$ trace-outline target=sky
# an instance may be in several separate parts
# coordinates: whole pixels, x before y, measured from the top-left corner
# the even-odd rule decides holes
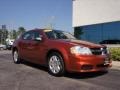
[[[39,28],[45,28],[51,25],[54,26],[52,27],[59,30],[72,31],[72,0],[0,0],[0,27],[1,29],[1,25],[5,24],[9,30],[16,29],[17,29],[21,26],[25,27],[25,29],[30,30],[30,29]]]

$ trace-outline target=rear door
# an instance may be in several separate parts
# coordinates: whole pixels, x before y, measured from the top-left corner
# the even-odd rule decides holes
[[[40,31],[32,31],[31,34],[32,39],[30,40],[28,48],[29,57],[32,63],[33,62],[38,63],[42,63],[43,59],[42,61],[42,58],[43,55],[40,54],[44,52],[42,50],[43,46],[42,48],[43,43],[41,39],[41,42],[40,40],[36,40],[36,38],[40,38],[42,35],[41,36]]]
[[[27,50],[26,48],[28,55],[29,53],[28,57],[29,55],[28,59],[32,62],[41,64],[45,64],[45,59],[46,53],[45,55],[46,51],[46,45],[44,40],[43,39],[41,32],[38,30],[39,31],[35,30],[37,31],[31,31],[30,36],[31,34],[31,38],[28,43]],[[37,38],[41,38],[43,40],[37,40]]]
[[[47,41],[43,40],[43,37],[42,40],[38,40],[37,42],[36,38],[42,37],[42,36],[41,31],[33,30],[35,31],[31,31],[26,33],[22,36],[22,39],[19,44],[20,46],[20,51],[19,49],[21,57],[24,57],[22,58],[31,62],[42,64],[45,64],[46,62],[45,58],[46,56],[47,50],[47,46],[49,45],[45,44],[46,42]]]
[[[29,60],[30,55],[29,54],[29,48],[30,42],[32,39],[31,34],[33,33],[29,32],[25,32],[27,33],[23,34],[19,43],[19,53],[22,58],[26,60]]]

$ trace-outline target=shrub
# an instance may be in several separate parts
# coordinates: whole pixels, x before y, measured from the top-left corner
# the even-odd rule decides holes
[[[114,60],[120,61],[120,48],[109,48],[109,50],[111,54],[111,59]]]

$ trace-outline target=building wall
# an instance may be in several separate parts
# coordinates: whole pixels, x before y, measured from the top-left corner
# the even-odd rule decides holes
[[[73,0],[73,27],[75,27],[89,25],[103,23],[116,21],[120,21],[120,0]]]
[[[81,39],[93,42],[98,43],[103,40],[112,39],[119,39],[120,41],[120,8],[119,10],[120,6],[120,0],[73,0],[73,26],[76,30],[76,27],[82,27],[83,35],[82,34]]]

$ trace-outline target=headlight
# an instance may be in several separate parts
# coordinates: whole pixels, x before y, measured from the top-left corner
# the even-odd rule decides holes
[[[76,54],[79,55],[77,54],[86,55],[91,55],[92,53],[88,47],[79,46],[75,46],[71,48],[70,49],[70,50],[72,54]]]

